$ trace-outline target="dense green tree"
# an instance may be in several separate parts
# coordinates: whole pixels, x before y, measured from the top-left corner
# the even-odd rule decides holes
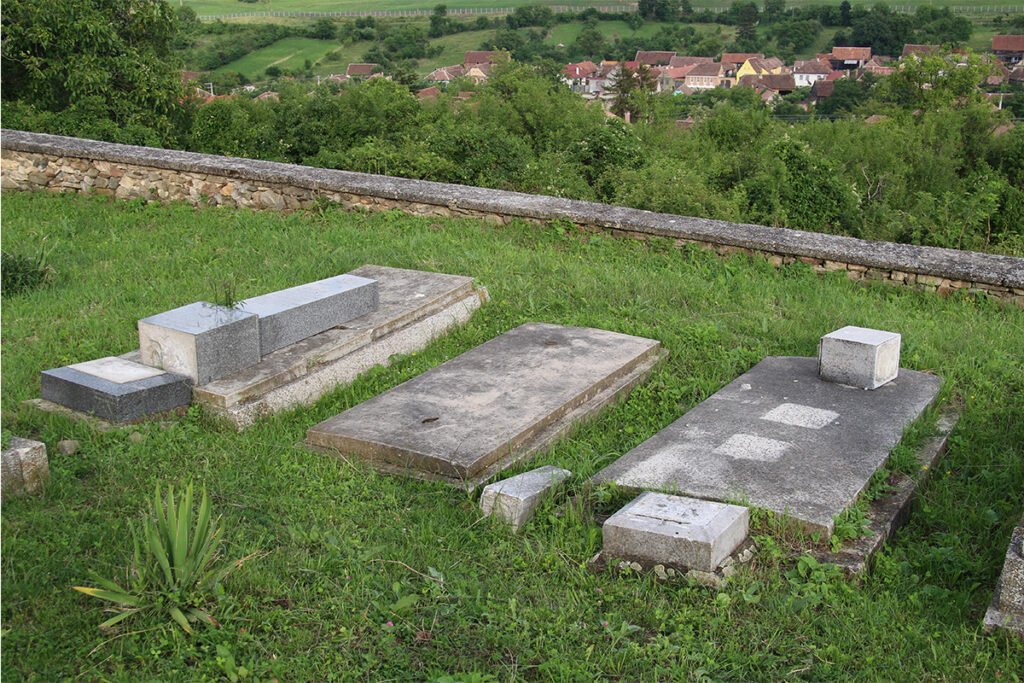
[[[984,102],[985,98],[980,88],[991,71],[991,65],[973,53],[944,55],[922,55],[903,60],[895,71],[881,82],[879,89],[881,95],[888,100],[908,109],[934,110],[959,108]]]
[[[876,5],[870,12],[852,22],[850,40],[851,44],[857,46],[871,47],[874,54],[896,56],[901,54],[904,44],[914,41],[913,18],[909,15],[892,11],[885,5]]]
[[[764,4],[763,13],[764,20],[768,23],[774,23],[782,18],[785,12],[785,0],[765,0]]]
[[[6,0],[2,14],[2,96],[5,101],[21,100],[38,109],[54,112],[87,108],[89,115],[107,118],[119,124],[142,125],[154,129],[167,140],[172,134],[172,129],[186,112],[181,102],[184,90],[180,82],[180,63],[170,50],[176,26],[175,16],[163,0],[56,0],[44,4],[34,0]]]
[[[851,10],[852,8],[849,0],[842,0],[839,6],[839,23],[843,26],[850,26],[852,22]]]
[[[336,25],[328,18],[324,17],[317,20],[310,25],[307,33],[308,37],[323,40],[331,40],[336,38],[338,33]]]

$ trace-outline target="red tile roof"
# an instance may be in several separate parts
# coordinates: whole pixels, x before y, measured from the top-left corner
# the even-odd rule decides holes
[[[667,65],[676,54],[674,51],[637,51],[635,57],[635,61],[641,62],[650,66]]]
[[[719,77],[723,75],[724,67],[722,63],[716,62],[696,64],[694,65],[687,75],[690,76],[712,76]]]
[[[378,65],[374,63],[349,63],[346,73],[347,76],[368,76],[373,74]]]
[[[1024,35],[995,35],[992,39],[992,51],[1017,52],[1024,52]]]
[[[668,66],[673,68],[678,67],[682,67],[700,63],[706,63],[715,61],[710,57],[697,57],[676,55],[670,59]]]
[[[764,53],[723,53],[720,61],[724,64],[733,65],[737,66],[741,65],[749,59],[753,58],[764,59]]]
[[[792,73],[798,74],[813,75],[817,74],[824,75],[829,75],[832,71],[831,66],[816,59],[815,60],[797,61]]]
[[[421,99],[436,99],[439,95],[441,91],[435,86],[431,86],[420,90],[415,94]]]
[[[832,59],[845,61],[849,60],[866,61],[871,58],[871,47],[833,47],[831,55]]]
[[[467,67],[475,64],[490,63],[497,60],[502,61],[506,61],[506,56],[503,52],[497,51],[467,51],[465,54],[464,63]]]

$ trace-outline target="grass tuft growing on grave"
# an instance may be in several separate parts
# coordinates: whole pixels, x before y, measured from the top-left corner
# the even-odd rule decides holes
[[[45,441],[52,480],[43,495],[4,502],[2,523],[2,676],[16,679],[194,680],[227,677],[290,680],[419,680],[742,679],[816,678],[1019,680],[1024,644],[979,630],[1012,530],[1024,507],[1024,311],[967,296],[937,297],[879,284],[868,288],[800,265],[777,269],[754,257],[720,258],[696,248],[682,249],[516,223],[498,228],[475,221],[412,218],[401,214],[261,213],[62,196],[7,193],[3,250],[24,254],[45,239],[62,247],[48,256],[55,274],[48,287],[3,297],[2,419],[4,432]],[[553,500],[517,535],[477,514],[476,496],[440,485],[379,475],[354,459],[313,454],[300,445],[307,428],[528,320],[595,327],[660,339],[670,356],[631,396],[507,475],[550,463],[573,471],[564,494],[582,496],[588,478],[768,355],[813,355],[820,335],[849,324],[902,332],[904,366],[945,376],[944,398],[962,404],[962,416],[909,524],[877,558],[874,571],[861,586],[843,583],[826,567],[790,558],[785,538],[765,535],[757,561],[717,590],[614,571],[590,574],[585,563],[600,547],[600,528]],[[365,263],[474,275],[493,297],[465,326],[308,406],[263,420],[245,433],[231,432],[193,411],[180,421],[147,424],[106,433],[22,407],[21,401],[39,396],[39,371],[134,349],[137,319],[195,301],[226,296],[243,298],[349,271]],[[176,627],[98,632],[99,604],[70,588],[88,582],[90,568],[103,576],[123,576],[131,533],[156,485],[182,487],[190,480],[209,491],[213,515],[223,515],[225,557],[254,556],[211,593],[210,604],[220,626],[198,623],[191,637]],[[77,453],[63,456],[55,445],[64,438],[81,442]],[[894,453],[893,467],[909,466]],[[600,491],[609,504],[617,492]]]

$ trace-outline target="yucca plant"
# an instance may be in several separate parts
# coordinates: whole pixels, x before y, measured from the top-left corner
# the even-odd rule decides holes
[[[141,530],[129,525],[133,539],[134,553],[127,572],[127,589],[90,571],[99,587],[73,586],[76,591],[117,604],[116,615],[99,625],[102,630],[135,615],[166,613],[188,633],[192,632],[191,622],[202,621],[216,625],[216,620],[201,608],[205,594],[237,564],[215,567],[221,541],[219,519],[211,521],[211,511],[209,499],[204,488],[197,518],[193,529],[193,488],[190,482],[181,500],[176,502],[173,487],[169,487],[165,509],[158,484],[151,505],[151,517],[144,520]]]

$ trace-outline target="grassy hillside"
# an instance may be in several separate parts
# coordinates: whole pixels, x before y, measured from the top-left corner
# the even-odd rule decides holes
[[[298,37],[290,37],[278,41],[264,48],[255,51],[218,69],[217,71],[231,70],[253,78],[259,78],[269,66],[277,66],[282,69],[291,69],[302,68],[307,59],[313,63],[339,48],[337,41],[320,40]],[[343,73],[346,60],[340,69]]]
[[[880,284],[864,288],[837,274],[817,276],[802,264],[777,270],[758,257],[718,258],[703,250],[581,234],[566,226],[507,225],[325,210],[290,215],[61,196],[5,193],[4,251],[29,254],[45,245],[57,277],[47,288],[3,299],[3,432],[43,439],[50,455],[51,482],[44,496],[4,502],[2,524],[3,678],[13,680],[402,680],[435,681],[540,680],[811,680],[1016,680],[1024,657],[1024,643],[981,633],[980,622],[1024,501],[1023,311],[963,296],[946,299]],[[767,355],[813,355],[820,335],[850,323],[902,332],[903,366],[944,376],[943,398],[962,404],[963,417],[918,509],[861,586],[847,584],[827,573],[786,578],[793,561],[760,529],[761,556],[720,590],[613,572],[592,575],[584,566],[601,544],[598,526],[549,502],[519,535],[478,515],[475,497],[437,484],[378,475],[354,459],[313,454],[300,445],[307,428],[528,320],[597,327],[659,339],[671,356],[630,398],[514,471],[551,463],[574,471],[567,491],[579,494],[586,478],[653,434]],[[33,414],[19,403],[39,394],[39,370],[133,349],[136,319],[226,291],[242,298],[347,271],[365,263],[472,275],[488,288],[493,300],[447,337],[303,408],[262,421],[244,434],[218,428],[196,413],[179,422],[100,434],[58,417]],[[130,553],[129,523],[138,524],[155,485],[190,482],[206,487],[226,525],[226,558],[250,558],[203,602],[220,622],[187,637],[161,619],[130,621],[120,633],[99,632],[102,604],[70,589],[90,582],[89,569],[111,579],[122,575]],[[60,455],[55,443],[71,437],[82,442],[76,455]]]

